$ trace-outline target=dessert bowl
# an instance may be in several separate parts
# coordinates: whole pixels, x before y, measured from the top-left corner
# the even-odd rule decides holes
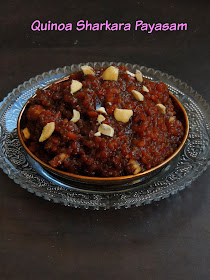
[[[95,177],[82,175],[71,173],[57,169],[39,159],[37,156],[32,153],[25,143],[21,131],[24,128],[22,118],[26,109],[29,104],[28,100],[25,105],[24,105],[19,115],[17,125],[18,136],[23,147],[30,159],[38,164],[48,172],[54,175],[61,180],[72,182],[76,182],[88,185],[94,185],[98,186],[102,185],[108,188],[111,186],[117,187],[124,186],[127,184],[133,184],[137,183],[142,182],[149,179],[154,176],[164,168],[174,161],[176,161],[179,155],[183,148],[188,136],[189,128],[189,123],[187,115],[185,110],[183,106],[177,98],[173,94],[169,93],[171,99],[177,114],[183,125],[184,129],[184,135],[182,140],[179,146],[172,155],[156,166],[142,172],[135,174],[123,176],[109,177]],[[69,76],[55,82],[54,84],[58,84],[67,81],[69,78]],[[53,85],[51,83],[42,89],[45,90]],[[32,98],[36,97],[35,93]]]

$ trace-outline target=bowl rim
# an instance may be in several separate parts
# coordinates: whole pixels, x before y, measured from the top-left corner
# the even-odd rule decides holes
[[[121,182],[129,180],[137,180],[144,176],[149,174],[156,170],[157,170],[164,166],[174,158],[177,156],[184,146],[188,137],[189,133],[189,120],[186,111],[184,107],[177,97],[170,92],[169,94],[175,101],[178,105],[182,112],[184,116],[185,124],[185,133],[181,143],[175,152],[169,157],[160,164],[149,169],[134,175],[134,174],[130,175],[114,177],[94,177],[82,175],[71,173],[54,168],[42,161],[31,152],[26,145],[22,137],[21,132],[21,118],[28,104],[30,99],[35,97],[36,93],[29,98],[24,105],[21,110],[18,117],[17,123],[17,127],[18,137],[25,151],[36,161],[42,166],[49,170],[53,173],[69,179],[82,182],[86,181],[87,182],[93,182],[97,183],[97,181],[109,182],[113,182],[121,181]],[[70,73],[68,75],[60,79],[45,86],[40,89],[44,90],[51,86],[52,84],[56,84],[68,80]]]

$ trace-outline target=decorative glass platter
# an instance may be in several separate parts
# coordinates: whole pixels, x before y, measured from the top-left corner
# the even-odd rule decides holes
[[[191,184],[207,167],[210,162],[210,109],[208,105],[197,92],[187,85],[174,77],[156,70],[142,66],[112,62],[98,62],[96,63],[86,63],[75,65],[67,66],[46,72],[33,78],[14,89],[0,104],[0,166],[7,175],[17,184],[38,196],[42,197],[47,200],[77,208],[94,209],[105,209],[138,206],[160,200],[178,192]],[[49,173],[36,163],[29,158],[23,149],[19,141],[17,133],[17,121],[19,113],[21,109],[28,99],[36,92],[37,88],[41,88],[74,72],[80,70],[80,66],[85,64],[98,68],[103,67],[107,67],[113,64],[118,65],[124,65],[128,67],[129,71],[133,72],[137,69],[141,70],[144,76],[150,80],[158,81],[162,81],[168,85],[170,91],[178,98],[185,108],[188,115],[190,127],[189,135],[185,147],[177,160],[172,162],[151,178],[145,181],[132,184],[124,185],[123,188],[116,191],[111,188],[107,190],[99,190],[88,188],[81,184],[62,180]]]

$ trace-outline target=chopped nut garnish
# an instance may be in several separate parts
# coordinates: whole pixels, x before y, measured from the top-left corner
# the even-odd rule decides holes
[[[127,70],[126,73],[131,76],[133,77],[137,76],[135,74]]]
[[[177,117],[173,116],[169,118],[169,122],[171,122],[175,121],[176,118]]]
[[[99,136],[97,137],[101,136],[101,132],[99,131],[95,133],[94,136]]]
[[[129,109],[120,109],[116,108],[114,112],[114,116],[117,121],[120,121],[124,123],[128,122],[131,116],[132,118],[133,114],[133,111]]]
[[[163,114],[165,114],[166,110],[166,107],[162,104],[156,104],[156,106],[161,110],[159,111]]]
[[[75,124],[80,118],[80,112],[74,109],[73,110],[73,117],[70,121],[74,122]]]
[[[51,123],[47,123],[44,127],[42,131],[41,135],[39,139],[39,142],[42,142],[49,138],[51,136],[55,129],[55,122],[49,122]]]
[[[30,138],[30,133],[28,129],[29,128],[24,128],[22,131],[25,138],[28,139]]]
[[[104,107],[99,107],[101,108],[96,109],[97,112],[102,113],[106,115],[107,115],[107,113]]]
[[[58,159],[60,165],[68,156],[69,158],[69,155],[65,153],[61,153],[57,156],[60,157]]]
[[[119,69],[113,66],[111,66],[107,68],[104,72],[102,76],[103,80],[110,80],[117,81],[118,77],[118,75]]]
[[[143,86],[142,89],[143,91],[148,92],[149,92],[148,88],[145,86]]]
[[[82,83],[76,80],[72,80],[71,87],[70,88],[70,92],[72,95],[76,92],[80,90],[82,87]]]
[[[102,123],[106,118],[102,115],[100,114],[97,119],[98,123]]]
[[[68,158],[69,158],[70,155],[66,153],[61,153],[57,155],[53,158],[53,159],[49,161],[50,165],[55,168],[60,165]]]
[[[137,80],[140,82],[143,82],[143,76],[140,70],[136,69],[136,75],[135,75]]]
[[[139,164],[136,160],[131,159],[128,163],[128,165],[132,165],[133,169],[134,169],[133,173],[134,175],[139,173],[141,170],[141,168]]]
[[[82,67],[81,65],[82,72],[83,70],[84,75],[95,75],[95,73],[92,67],[91,67],[87,65],[83,65]]]
[[[139,101],[143,101],[144,100],[144,96],[139,92],[135,90],[130,91],[132,92],[135,98]]]
[[[98,129],[99,133],[100,131],[102,135],[103,134],[107,136],[113,137],[114,133],[114,129],[110,126],[106,124],[101,124]]]

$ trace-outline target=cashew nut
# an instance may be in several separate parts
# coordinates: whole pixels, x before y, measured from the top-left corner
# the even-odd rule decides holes
[[[141,101],[145,100],[144,99],[144,96],[139,92],[135,90],[133,90],[131,91],[136,99],[136,100]]]
[[[102,123],[106,118],[102,115],[100,114],[97,119],[98,123]]]
[[[110,126],[106,124],[101,124],[98,129],[99,133],[100,131],[102,135],[103,134],[107,136],[113,137],[114,133],[114,129]]]
[[[73,116],[71,120],[69,120],[75,123],[80,119],[80,112],[74,109],[73,110]]]
[[[111,66],[107,68],[104,72],[102,76],[102,79],[105,80],[110,80],[117,81],[118,77],[119,69],[113,66]]]
[[[80,90],[82,87],[82,83],[76,80],[72,80],[71,87],[70,88],[70,92],[72,95],[76,92]]]
[[[128,122],[131,116],[132,118],[133,114],[133,111],[129,109],[120,109],[116,108],[114,112],[114,116],[117,121],[120,121],[124,123]]]
[[[99,131],[95,133],[94,136],[99,136],[97,137],[101,136],[101,132]]]
[[[166,107],[162,104],[157,104],[155,105],[159,108],[161,113],[164,114],[166,113]]]
[[[104,107],[99,107],[101,108],[96,109],[97,112],[102,113],[106,115],[107,115],[107,113]]]
[[[30,133],[28,129],[29,128],[24,128],[22,131],[25,138],[28,139],[30,138]]]
[[[136,75],[135,75],[137,80],[140,82],[143,82],[143,76],[140,70],[136,69]]]
[[[55,129],[55,122],[49,122],[51,123],[47,123],[44,127],[42,131],[41,135],[39,139],[39,142],[42,142],[49,138],[51,136]]]
[[[87,65],[83,65],[82,67],[81,65],[82,72],[83,70],[84,75],[95,75],[95,73],[92,67],[91,67]]]
[[[134,175],[139,173],[141,170],[141,168],[139,164],[136,160],[131,159],[128,163],[128,165],[132,165],[133,169],[134,169],[133,173]]]
[[[174,116],[173,116],[169,118],[169,121],[170,123],[175,121],[176,117]]]
[[[133,77],[137,76],[135,74],[127,70],[126,73],[131,76]]]
[[[148,92],[149,92],[148,88],[145,86],[143,86],[142,89],[143,91]]]

